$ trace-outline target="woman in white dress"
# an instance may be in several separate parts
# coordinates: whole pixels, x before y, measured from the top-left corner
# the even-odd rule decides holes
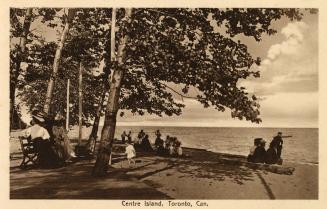
[[[40,111],[39,113],[32,115],[32,119],[31,124],[32,126],[22,131],[22,135],[26,137],[30,137],[32,142],[33,142],[35,149],[37,153],[38,159],[40,166],[47,166],[49,163],[49,156],[51,148],[49,138],[50,140],[50,135],[48,131],[43,127],[45,121],[44,117],[46,117]]]

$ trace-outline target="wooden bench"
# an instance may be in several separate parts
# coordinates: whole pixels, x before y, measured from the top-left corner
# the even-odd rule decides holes
[[[21,146],[22,153],[23,155],[23,159],[20,165],[20,166],[22,169],[26,169],[29,164],[31,165],[35,165],[37,161],[37,153],[32,141],[30,137],[24,137],[20,136],[19,139]]]

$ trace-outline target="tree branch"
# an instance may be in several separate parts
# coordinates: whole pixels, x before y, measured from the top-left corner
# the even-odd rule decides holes
[[[183,98],[196,99],[198,98],[196,97],[186,96],[186,95],[177,91],[165,84],[159,82],[159,83],[169,89]]]

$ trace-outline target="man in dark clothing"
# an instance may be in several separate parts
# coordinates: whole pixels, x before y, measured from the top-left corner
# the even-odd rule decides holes
[[[122,144],[125,144],[125,138],[127,135],[125,131],[123,131],[123,133],[121,135],[122,140]]]
[[[143,128],[138,134],[138,138],[139,140],[144,138],[145,136],[145,131],[144,133]]]
[[[129,145],[130,144],[132,143],[132,135],[130,134],[132,134],[130,130],[127,136]]]
[[[276,151],[278,159],[282,158],[281,157],[281,153],[283,145],[283,140],[282,138],[292,137],[290,136],[282,136],[282,132],[278,132],[277,136],[274,137],[270,144],[270,147],[274,148],[275,150],[276,148]]]

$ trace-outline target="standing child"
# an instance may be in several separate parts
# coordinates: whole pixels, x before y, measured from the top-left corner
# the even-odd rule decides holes
[[[135,164],[135,160],[133,159],[136,155],[136,152],[133,145],[129,143],[128,143],[126,147],[125,153],[127,154],[127,159],[129,164],[131,164],[131,161],[134,165]]]

